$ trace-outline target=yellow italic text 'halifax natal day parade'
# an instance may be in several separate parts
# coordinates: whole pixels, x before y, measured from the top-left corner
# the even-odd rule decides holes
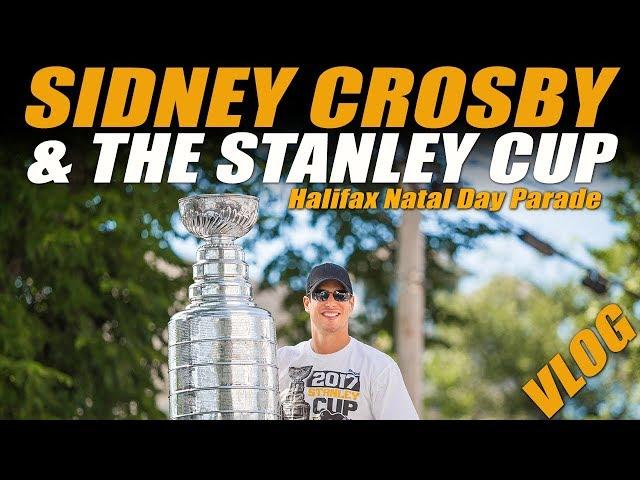
[[[401,188],[390,188],[380,191],[357,191],[347,188],[327,188],[321,191],[312,191],[306,188],[292,188],[288,204],[288,209],[309,209],[313,210],[342,209],[358,210],[365,209],[410,209],[443,210],[453,207],[461,210],[474,209],[479,210],[498,211],[505,207],[511,209],[522,207],[529,210],[579,210],[583,209],[592,210],[598,209],[602,203],[602,193],[583,188],[573,191],[537,191],[524,188],[515,188],[510,191],[484,191],[471,188],[446,188],[441,191],[417,190],[409,190]]]

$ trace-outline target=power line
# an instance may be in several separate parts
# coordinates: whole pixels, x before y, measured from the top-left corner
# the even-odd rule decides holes
[[[497,212],[484,211],[505,230],[509,233],[514,235],[527,245],[545,256],[558,256],[564,260],[585,271],[581,284],[599,294],[603,294],[607,292],[610,285],[618,285],[624,292],[640,301],[640,293],[634,291],[626,287],[623,281],[617,278],[603,274],[595,267],[588,265],[572,256],[564,251],[554,246],[548,241],[542,239],[525,227],[505,218]],[[454,188],[466,186],[473,187],[473,185],[468,182],[461,180],[460,184]]]
[[[546,256],[556,255],[568,262],[585,271],[585,276],[582,281],[583,285],[597,293],[602,294],[607,292],[609,285],[616,285],[620,287],[628,294],[640,301],[640,294],[626,287],[622,280],[602,273],[596,268],[578,260],[564,251],[554,246],[549,242],[541,239],[530,231],[512,221],[507,220],[503,217],[495,212],[486,212],[495,218],[499,218],[502,225],[508,225],[509,232],[515,235],[524,243]]]

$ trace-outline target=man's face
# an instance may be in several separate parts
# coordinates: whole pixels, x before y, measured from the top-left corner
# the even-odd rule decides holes
[[[353,295],[348,301],[340,302],[336,301],[332,293],[326,301],[314,300],[311,295],[303,297],[304,306],[306,311],[310,314],[312,325],[321,332],[327,334],[335,333],[344,330],[348,330],[348,320],[354,306],[354,299]],[[329,280],[320,284],[315,290],[316,292],[322,290],[333,293],[336,290],[345,291],[344,286],[338,282],[333,280]]]

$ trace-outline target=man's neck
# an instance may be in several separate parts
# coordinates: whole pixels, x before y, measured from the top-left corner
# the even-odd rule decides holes
[[[314,352],[320,354],[331,354],[341,350],[349,344],[350,339],[348,332],[326,335],[316,331],[317,332],[312,332],[311,347]]]

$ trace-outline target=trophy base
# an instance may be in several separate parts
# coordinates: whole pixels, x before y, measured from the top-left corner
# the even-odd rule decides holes
[[[264,413],[262,412],[214,412],[210,413],[206,413],[194,415],[189,415],[173,419],[175,420],[254,420],[278,420],[281,418],[277,415]]]
[[[203,305],[177,313],[169,323],[169,345],[170,415],[172,419],[279,419],[278,377],[276,362],[275,326],[271,315],[266,311],[257,307],[245,305],[239,308],[230,309],[223,303]]]

